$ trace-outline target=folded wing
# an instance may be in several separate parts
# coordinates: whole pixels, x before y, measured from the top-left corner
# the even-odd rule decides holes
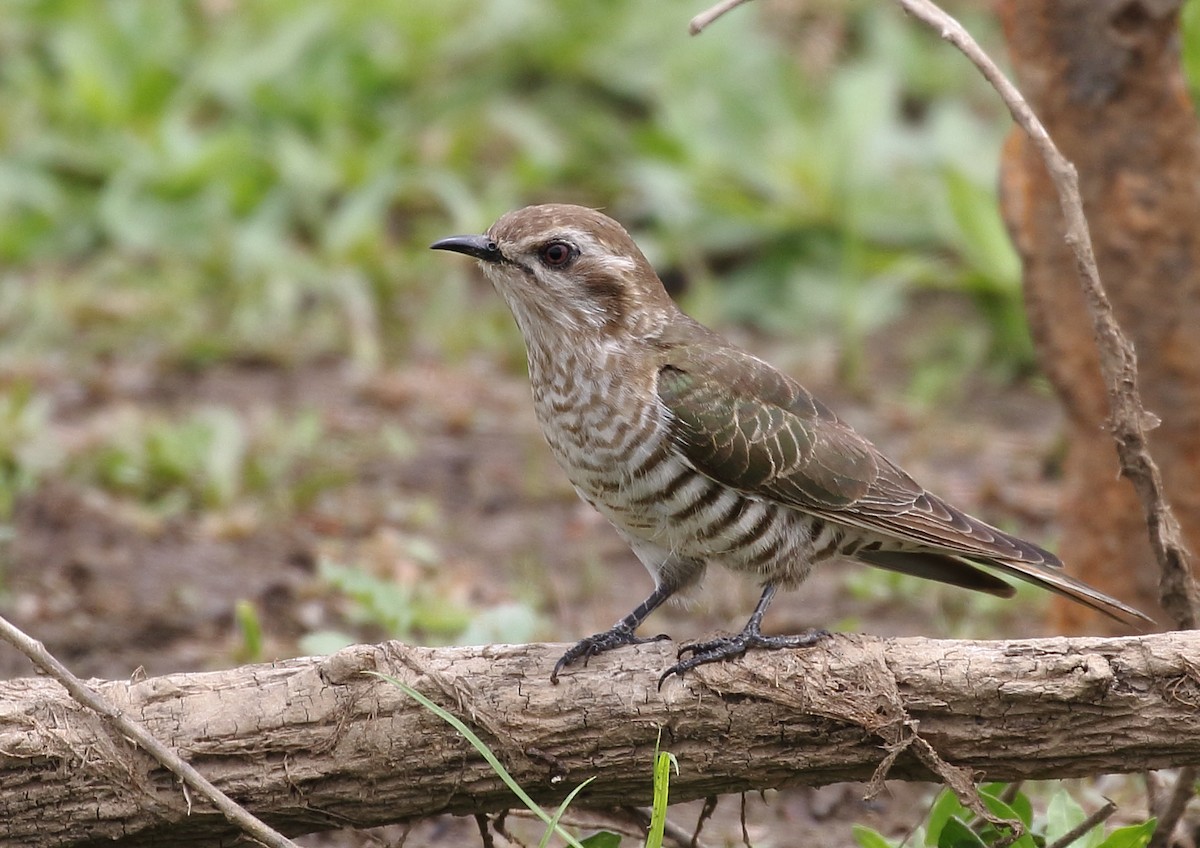
[[[1150,621],[1145,615],[1064,574],[1061,561],[1048,551],[975,519],[930,493],[793,380],[761,360],[735,348],[704,346],[700,356],[684,346],[673,352],[659,372],[657,393],[670,418],[674,444],[696,469],[723,484],[838,523],[867,530],[895,541],[894,547],[860,551],[856,557],[874,565],[999,595],[1011,594],[1011,586],[973,566],[981,564],[1048,588],[1125,622]]]

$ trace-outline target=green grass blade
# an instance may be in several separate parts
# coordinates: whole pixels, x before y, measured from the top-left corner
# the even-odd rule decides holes
[[[263,639],[261,621],[258,611],[253,602],[243,598],[238,600],[235,605],[234,615],[242,638],[242,643],[238,651],[238,656],[246,662],[260,662],[263,654]]]
[[[392,684],[450,725],[474,747],[502,780],[525,805],[549,827],[556,832],[573,848],[583,848],[580,842],[568,833],[527,794],[500,762],[490,749],[468,726],[455,716],[439,706],[409,685],[392,676],[376,672],[367,672]]]
[[[559,821],[577,794],[595,779],[594,776],[587,779],[574,788],[561,803],[552,816],[544,833],[542,838],[539,843],[539,848],[547,848],[551,836],[559,827]]]
[[[664,834],[668,801],[668,793],[671,769],[673,765],[678,774],[678,764],[672,753],[661,752],[656,753],[653,776],[653,800],[651,820],[647,836],[646,848],[661,848]]]

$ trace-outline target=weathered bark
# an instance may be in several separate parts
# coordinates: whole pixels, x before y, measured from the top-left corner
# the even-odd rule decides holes
[[[1200,366],[1200,179],[1200,131],[1179,64],[1178,0],[1003,0],[999,6],[1020,87],[1065,156],[1076,165],[1098,265],[1118,319],[1136,346],[1144,405],[1163,420],[1150,442],[1189,548],[1200,552],[1200,547]],[[1108,404],[1089,321],[1077,281],[1074,257],[1064,240],[1059,202],[1038,155],[1024,135],[1015,131],[1005,149],[1002,189],[1004,214],[1024,263],[1026,301],[1040,362],[1066,407],[1069,431],[1061,518],[1063,555],[1086,580],[1152,614],[1159,607],[1158,577],[1139,504],[1129,483],[1117,476],[1117,460],[1107,426]],[[1065,601],[1055,605],[1056,625],[1067,632],[1115,626]],[[1159,612],[1159,622],[1169,626],[1171,618]]]
[[[362,672],[376,670],[403,678],[474,726],[531,795],[551,804],[588,776],[596,778],[577,802],[588,807],[649,802],[651,756],[659,734],[681,765],[670,792],[673,802],[751,789],[869,779],[891,749],[890,778],[930,779],[911,736],[914,728],[945,760],[993,779],[1063,777],[1200,763],[1199,632],[1182,632],[1142,637],[973,642],[838,636],[806,652],[756,652],[736,662],[703,668],[656,690],[657,673],[673,659],[672,646],[656,643],[613,652],[549,685],[548,673],[562,646],[545,645],[415,649],[395,643],[352,647],[328,658],[307,658],[217,672],[99,683],[100,690],[264,820],[290,834],[344,826],[368,826],[434,814],[494,811],[513,806],[515,799],[462,737],[389,684]],[[144,753],[110,737],[96,716],[77,707],[51,680],[27,679],[0,683],[0,842],[17,845],[230,843],[236,838],[223,818],[198,802],[193,810],[175,780]]]

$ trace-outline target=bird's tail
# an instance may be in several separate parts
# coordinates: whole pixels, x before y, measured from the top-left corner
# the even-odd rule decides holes
[[[1043,563],[980,558],[974,559],[936,552],[918,551],[884,551],[859,551],[855,557],[875,566],[1003,597],[1011,597],[1015,591],[1012,586],[979,566],[994,569],[1064,596],[1128,625],[1141,628],[1156,623],[1148,616],[1068,575],[1052,555]]]
[[[1148,616],[1128,605],[1072,577],[1060,568],[1048,565],[1023,562],[1008,562],[996,560],[985,563],[992,568],[1047,589],[1093,609],[1125,624],[1144,630],[1147,625],[1153,626],[1157,623]]]

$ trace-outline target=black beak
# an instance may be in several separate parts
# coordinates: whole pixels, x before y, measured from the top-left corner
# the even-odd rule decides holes
[[[457,252],[483,261],[496,262],[502,261],[503,257],[497,244],[486,235],[462,235],[442,239],[435,242],[431,245],[431,249]]]

